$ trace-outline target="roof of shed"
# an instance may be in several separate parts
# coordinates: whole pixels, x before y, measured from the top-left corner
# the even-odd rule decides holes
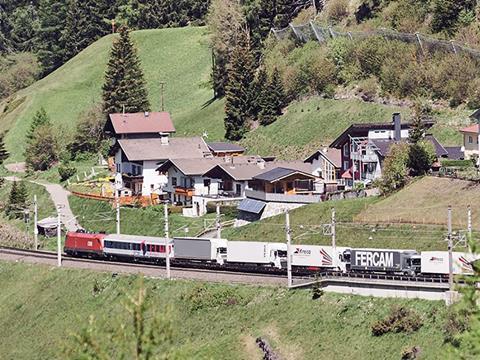
[[[459,130],[461,132],[475,133],[479,133],[479,129],[480,125],[478,124],[474,124],[467,127],[465,127]]]
[[[259,174],[253,177],[253,179],[265,181],[270,182],[274,182],[293,175],[297,174],[305,176],[312,178],[315,178],[315,176],[295,169],[291,169],[282,167],[276,167],[270,170]]]
[[[239,211],[243,211],[258,214],[263,210],[266,205],[266,203],[262,201],[246,198],[241,201],[237,208]]]
[[[341,168],[342,164],[342,159],[341,150],[336,148],[328,147],[317,151],[304,160],[304,162],[310,162],[315,158],[316,158],[320,155],[324,156],[324,157],[337,168]]]
[[[239,145],[233,143],[225,142],[208,142],[207,145],[211,151],[216,152],[244,152],[245,148]]]

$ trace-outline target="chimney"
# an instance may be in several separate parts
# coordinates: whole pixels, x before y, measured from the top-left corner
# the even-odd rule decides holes
[[[145,117],[149,117],[149,112],[147,111],[145,111],[144,114]]]
[[[169,145],[169,138],[168,134],[162,133],[161,134],[161,144],[164,145]]]
[[[394,113],[392,117],[393,126],[394,130],[394,138],[393,136],[394,141],[400,141],[401,139],[401,118],[400,113]]]

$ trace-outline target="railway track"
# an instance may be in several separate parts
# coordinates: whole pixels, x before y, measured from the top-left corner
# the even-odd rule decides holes
[[[286,285],[286,279],[284,275],[278,274],[257,273],[251,272],[243,272],[231,270],[210,269],[191,266],[192,267],[172,266],[171,272],[172,278],[201,280],[208,281],[271,285]],[[77,268],[117,273],[138,274],[154,277],[166,277],[166,271],[164,267],[160,265],[147,263],[115,261],[99,259],[79,258],[62,253],[62,266],[70,268]],[[0,259],[5,260],[52,265],[57,265],[57,253],[49,251],[38,251],[26,249],[20,249],[4,247],[0,247]]]
[[[245,280],[246,283],[263,283],[285,285],[286,281],[286,271],[277,269],[256,267],[254,266],[246,268],[220,266],[216,264],[188,263],[180,263],[172,261],[172,273],[173,277],[202,279],[202,275],[208,281],[214,278],[223,278],[227,281]],[[448,278],[439,276],[414,276],[366,273],[344,273],[333,271],[320,271],[314,275],[310,273],[295,271],[294,276],[295,282],[306,282],[336,280],[347,282],[351,280],[368,283],[374,281],[380,281],[403,282],[423,284],[448,284]],[[62,265],[69,267],[78,267],[96,269],[101,268],[107,271],[115,271],[127,273],[143,273],[150,276],[166,276],[164,265],[141,262],[129,262],[125,261],[83,258],[74,257],[66,254],[62,254]],[[12,247],[0,247],[0,258],[4,255],[9,255],[18,258],[15,260],[26,259],[42,259],[56,264],[57,252],[50,251],[10,248]],[[74,264],[81,264],[84,266],[69,266]],[[187,276],[192,274],[196,276]]]

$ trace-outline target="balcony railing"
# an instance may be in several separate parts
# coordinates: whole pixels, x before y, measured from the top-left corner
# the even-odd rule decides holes
[[[190,197],[194,195],[196,189],[188,187],[176,186],[175,189],[175,193],[179,195],[182,195]]]
[[[322,201],[320,195],[310,195],[304,194],[306,195],[291,194],[271,193],[267,193],[260,191],[251,190],[245,189],[245,195],[247,198],[251,198],[268,202],[277,202],[300,203],[316,203]]]

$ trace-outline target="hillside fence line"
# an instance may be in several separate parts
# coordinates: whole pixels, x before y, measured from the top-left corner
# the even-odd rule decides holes
[[[291,37],[303,43],[309,41],[316,40],[320,43],[326,43],[331,40],[337,38],[347,38],[353,40],[360,40],[372,37],[376,37],[380,36],[388,40],[396,40],[411,44],[416,44],[423,54],[431,52],[440,51],[457,54],[463,54],[471,56],[472,58],[480,60],[480,51],[460,44],[452,40],[449,41],[436,39],[419,33],[404,33],[384,28],[372,31],[340,32],[335,30],[331,27],[323,27],[311,21],[309,23],[298,25],[289,24],[289,26],[282,29],[276,29],[272,28],[271,31],[276,38],[280,40]]]

